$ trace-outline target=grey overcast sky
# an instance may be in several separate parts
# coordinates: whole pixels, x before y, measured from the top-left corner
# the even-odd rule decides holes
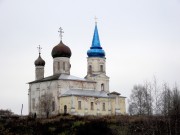
[[[151,81],[155,75],[159,82],[168,82],[171,87],[175,82],[180,86],[180,0],[85,0],[11,0],[0,0],[0,109],[10,109],[15,113],[20,114],[21,104],[24,105],[23,115],[28,113],[28,86],[27,82],[35,80],[35,69],[34,62],[38,56],[37,46],[41,44],[42,50],[42,58],[46,61],[45,70],[45,76],[52,75],[53,70],[51,52],[53,47],[59,43],[59,36],[58,29],[61,25],[64,31],[63,38],[63,42],[70,47],[72,52],[71,63],[71,74],[80,77],[85,77],[87,70],[87,57],[86,53],[91,44],[94,28],[94,17],[98,16],[98,27],[101,44],[106,53],[107,67],[107,74],[110,78],[110,91],[118,91],[124,96],[129,97],[133,85],[141,83],[147,80]]]

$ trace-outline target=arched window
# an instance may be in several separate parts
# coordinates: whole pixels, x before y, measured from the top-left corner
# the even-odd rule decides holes
[[[60,62],[58,62],[58,70],[60,70]]]
[[[55,111],[55,101],[52,101],[52,111]]]
[[[89,65],[88,70],[88,71],[91,75],[92,71],[92,67],[93,66]]]
[[[65,62],[63,62],[63,70],[65,70]]]
[[[67,105],[64,105],[64,114],[67,114]]]
[[[33,98],[32,101],[32,108],[34,111],[35,107],[35,98]]]
[[[91,102],[91,110],[94,110],[94,104],[95,103]]]
[[[100,71],[103,72],[103,65],[100,65]]]
[[[105,103],[101,104],[104,105],[102,107],[103,109],[101,110],[105,111]]]
[[[104,91],[104,84],[101,84],[101,90]]]
[[[78,101],[78,108],[80,111],[81,107],[81,101]]]

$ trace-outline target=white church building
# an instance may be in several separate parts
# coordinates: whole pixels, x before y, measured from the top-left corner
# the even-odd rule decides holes
[[[41,57],[40,50],[38,59],[34,62],[35,66],[35,81],[29,82],[28,97],[28,106],[30,115],[36,115],[39,117],[56,115],[61,114],[82,115],[80,116],[89,115],[118,115],[126,113],[125,104],[125,97],[121,96],[120,93],[114,91],[110,93],[109,84],[109,78],[106,74],[106,61],[105,52],[100,44],[99,36],[96,22],[91,46],[87,53],[87,74],[84,78],[80,78],[72,75],[70,73],[71,66],[70,61],[71,53],[71,49],[62,42],[62,30],[60,27],[60,34],[61,38],[60,43],[53,48],[51,54],[53,58],[53,72],[52,76],[44,77],[44,73],[45,61]],[[39,50],[41,49],[39,46]]]

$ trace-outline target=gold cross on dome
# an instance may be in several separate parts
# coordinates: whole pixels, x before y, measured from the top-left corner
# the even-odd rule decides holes
[[[37,48],[40,55],[41,54],[41,50],[42,48],[40,46],[40,44]]]
[[[64,36],[62,34],[64,33],[63,29],[60,27],[58,32],[60,33],[59,36],[60,36],[60,40],[62,40],[62,36]]]

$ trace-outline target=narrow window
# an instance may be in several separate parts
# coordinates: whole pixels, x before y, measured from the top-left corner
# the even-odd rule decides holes
[[[65,62],[63,62],[63,70],[65,70]]]
[[[58,62],[58,70],[60,70],[60,62]]]
[[[100,65],[100,71],[103,72],[103,65]]]
[[[67,114],[67,105],[64,105],[64,114]]]
[[[81,107],[81,101],[78,101],[78,108],[80,111]]]
[[[105,110],[105,103],[104,102],[102,107],[104,112]]]
[[[55,111],[55,103],[56,102],[52,101],[52,111]]]
[[[33,98],[32,101],[32,108],[34,111],[35,107],[35,98]]]
[[[89,65],[88,70],[91,75],[92,72],[92,67],[93,66]]]
[[[94,105],[92,101],[91,104],[91,110],[94,110]]]
[[[101,91],[104,91],[104,84],[101,84]]]

